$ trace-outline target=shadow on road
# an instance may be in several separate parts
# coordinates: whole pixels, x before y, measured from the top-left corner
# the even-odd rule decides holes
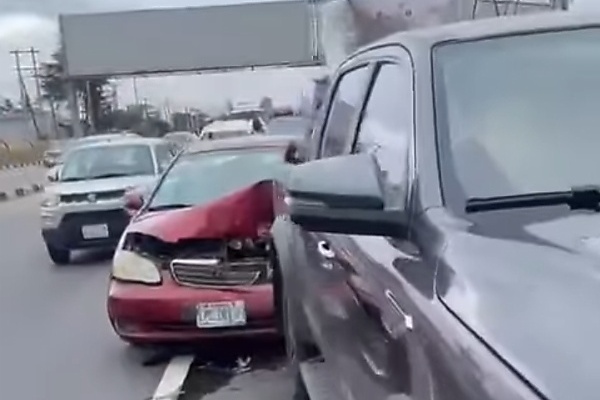
[[[114,253],[114,249],[94,249],[92,250],[87,250],[73,251],[71,255],[71,260],[69,264],[60,266],[60,268],[78,267],[87,266],[106,266],[106,263],[112,259]]]

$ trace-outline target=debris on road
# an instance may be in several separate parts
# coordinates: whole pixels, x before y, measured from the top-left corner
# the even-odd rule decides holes
[[[199,365],[196,369],[207,370],[213,372],[226,374],[233,375],[237,375],[245,373],[251,371],[250,362],[251,364],[251,357],[238,357],[236,360],[235,365],[217,365],[213,362],[209,362]]]

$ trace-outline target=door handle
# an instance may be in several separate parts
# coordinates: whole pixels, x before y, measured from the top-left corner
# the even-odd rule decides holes
[[[390,303],[395,312],[402,318],[404,322],[404,326],[407,330],[412,331],[414,327],[413,317],[405,312],[401,307],[395,297],[393,293],[388,289],[385,290],[385,295],[387,299]]]
[[[323,268],[329,271],[333,270],[334,268],[333,260],[335,259],[335,252],[331,248],[327,241],[319,241],[317,244],[317,249],[320,255],[323,259],[320,263]]]
[[[319,241],[317,245],[317,247],[319,254],[328,260],[331,260],[335,258],[335,253],[331,248],[328,242],[326,241]]]

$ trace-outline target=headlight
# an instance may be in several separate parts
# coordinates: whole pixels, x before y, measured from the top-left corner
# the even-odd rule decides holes
[[[126,281],[150,284],[156,284],[161,282],[161,275],[158,266],[150,260],[134,252],[126,250],[118,249],[115,254],[113,260],[112,276],[116,279]]]
[[[47,194],[45,198],[43,199],[41,203],[41,207],[46,208],[52,207],[56,207],[59,203],[61,197],[57,194],[53,194],[49,193],[51,194]]]

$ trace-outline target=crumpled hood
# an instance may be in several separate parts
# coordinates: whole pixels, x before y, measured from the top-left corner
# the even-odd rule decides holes
[[[240,238],[253,238],[257,237],[262,227],[270,225],[274,219],[273,210],[273,184],[269,181],[264,181],[248,187],[209,203],[189,208],[147,213],[135,219],[128,228],[128,233],[139,233],[152,236],[168,243],[174,243],[181,240],[191,239]]]
[[[476,227],[451,236],[441,262],[436,286],[439,298],[502,357],[551,400],[597,400],[600,392],[600,223],[600,214],[574,214],[558,218],[532,221],[520,225],[520,238],[510,238],[517,230],[502,221],[511,214],[499,215],[489,227],[488,233],[496,230],[497,235],[487,235]]]
[[[140,176],[119,177],[111,178],[81,181],[67,182],[58,182],[47,187],[46,192],[59,195],[84,194],[94,192],[99,192],[119,190],[123,190],[130,187],[147,186],[153,185],[156,181],[157,177],[150,175],[144,175]]]

